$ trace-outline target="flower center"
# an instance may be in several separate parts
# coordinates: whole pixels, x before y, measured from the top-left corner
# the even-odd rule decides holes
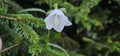
[[[59,23],[58,19],[58,15],[56,13],[55,16],[54,24],[56,27]]]

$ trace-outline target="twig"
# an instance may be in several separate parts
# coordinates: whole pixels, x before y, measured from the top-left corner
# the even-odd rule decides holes
[[[2,50],[2,52],[4,52],[12,48],[17,46],[22,43],[23,39],[22,41],[20,41],[13,45]]]
[[[16,20],[16,18],[4,16],[2,15],[0,15],[0,18],[3,18],[11,20]]]

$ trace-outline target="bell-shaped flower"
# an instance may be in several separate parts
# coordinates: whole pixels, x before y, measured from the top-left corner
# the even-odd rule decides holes
[[[58,32],[61,32],[63,30],[64,26],[68,26],[72,25],[72,24],[64,14],[60,9],[55,9],[50,12],[50,15],[47,16],[44,21],[45,21],[46,27],[46,28],[50,30],[51,29],[53,28],[54,29]]]

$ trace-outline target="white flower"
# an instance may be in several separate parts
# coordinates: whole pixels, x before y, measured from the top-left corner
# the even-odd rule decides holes
[[[47,16],[44,21],[45,21],[46,27],[46,28],[50,30],[50,29],[54,28],[57,32],[61,32],[63,30],[64,26],[68,26],[72,25],[72,24],[64,14],[60,9],[55,9],[50,12],[50,15]]]

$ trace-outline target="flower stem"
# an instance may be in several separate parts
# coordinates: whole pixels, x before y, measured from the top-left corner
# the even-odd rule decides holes
[[[55,3],[54,6],[55,9],[58,9],[58,3]]]
[[[49,43],[50,31],[49,29],[48,31],[47,35],[48,33],[46,40],[46,44],[48,44]]]

